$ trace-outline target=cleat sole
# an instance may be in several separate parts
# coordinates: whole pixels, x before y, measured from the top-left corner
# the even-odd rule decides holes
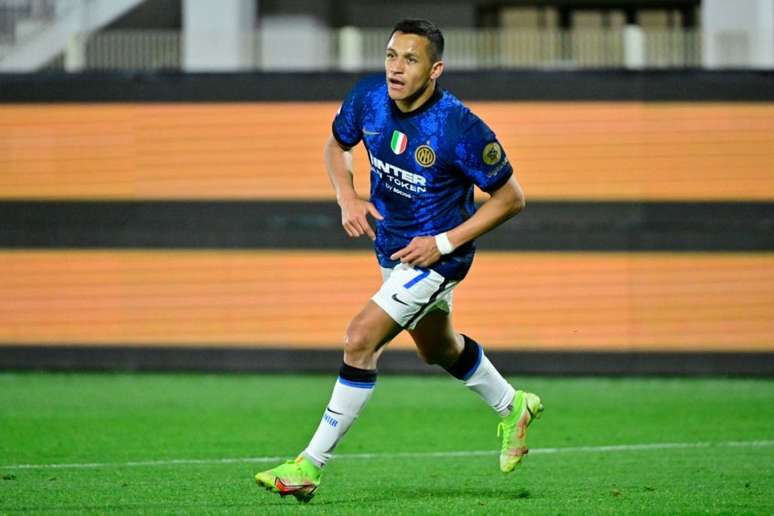
[[[301,490],[291,493],[295,497],[298,502],[306,504],[310,502],[315,495],[316,487],[310,491],[306,492]]]
[[[256,482],[259,487],[261,487],[267,491],[278,495],[283,499],[287,496],[293,496],[298,502],[306,504],[310,502],[314,497],[317,486],[312,486],[288,487],[283,484],[276,478],[274,482],[270,483],[265,479],[260,479],[256,477]]]

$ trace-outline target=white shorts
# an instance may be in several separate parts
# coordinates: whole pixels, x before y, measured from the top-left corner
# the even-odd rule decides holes
[[[436,272],[430,269],[416,269],[406,264],[401,263],[390,269],[382,267],[383,285],[371,299],[404,329],[414,329],[423,316],[437,309],[450,313],[452,309],[452,291],[459,282],[448,280]]]

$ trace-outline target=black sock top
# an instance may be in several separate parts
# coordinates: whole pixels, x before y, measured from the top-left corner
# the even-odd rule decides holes
[[[479,344],[465,335],[462,335],[464,339],[464,347],[460,355],[454,364],[446,369],[451,375],[461,380],[467,380],[475,371],[478,367],[483,351]]]
[[[339,379],[346,385],[368,388],[375,385],[377,374],[377,370],[371,370],[356,368],[343,362],[339,371]]]

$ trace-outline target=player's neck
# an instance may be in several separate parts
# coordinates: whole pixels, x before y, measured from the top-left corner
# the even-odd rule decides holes
[[[430,80],[425,88],[418,91],[413,95],[404,99],[394,101],[399,110],[404,113],[409,113],[419,108],[427,102],[433,95],[437,86],[435,80]]]

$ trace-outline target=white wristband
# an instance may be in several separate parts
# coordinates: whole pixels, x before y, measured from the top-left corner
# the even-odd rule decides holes
[[[450,241],[448,237],[446,232],[439,234],[435,236],[436,245],[441,255],[445,255],[449,254],[453,252],[455,248]]]

